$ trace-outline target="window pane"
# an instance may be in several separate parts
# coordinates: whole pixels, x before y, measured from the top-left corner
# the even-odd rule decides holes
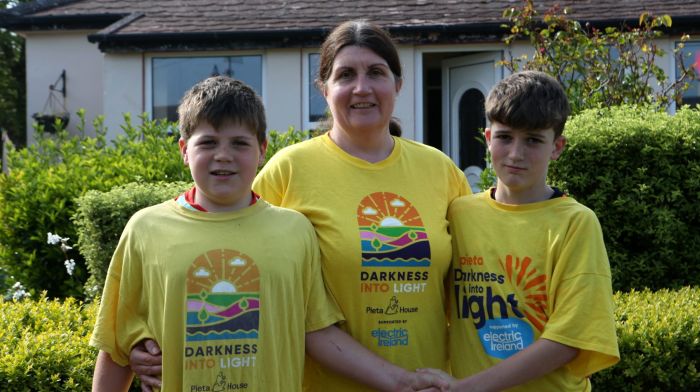
[[[696,73],[700,75],[700,42],[687,42],[682,51],[684,64],[688,67],[692,65],[694,68]],[[682,99],[682,103],[691,105],[700,104],[700,81],[696,80],[690,83],[690,87],[684,93]],[[680,67],[677,67],[676,73],[676,77],[680,77]]]
[[[262,61],[261,56],[234,56],[230,57],[197,57],[175,58],[153,58],[152,63],[152,90],[153,103],[152,111],[154,119],[167,119],[171,121],[177,121],[177,107],[184,93],[196,83],[210,76],[217,75],[227,75],[241,80],[248,84],[260,95],[262,91]]]
[[[318,89],[316,88],[315,81],[318,75],[320,54],[315,53],[313,54],[309,54],[309,73],[308,78],[309,82],[308,86],[309,98],[308,106],[309,104],[309,122],[316,122],[322,120],[325,116],[327,106],[324,98]]]

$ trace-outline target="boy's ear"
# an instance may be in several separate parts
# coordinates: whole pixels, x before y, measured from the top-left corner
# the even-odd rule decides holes
[[[268,144],[267,139],[260,144],[260,152],[261,154],[259,160],[258,166],[261,167],[262,167],[265,162],[266,152],[266,151]]]
[[[485,128],[484,132],[485,138],[488,147],[489,145],[490,147],[491,139],[491,129],[489,128]]]
[[[178,141],[179,149],[185,165],[188,165],[187,146],[187,142],[182,138],[181,137]]]
[[[554,146],[550,159],[555,160],[559,158],[563,151],[567,141],[566,137],[562,135],[560,135],[555,139],[553,144]]]

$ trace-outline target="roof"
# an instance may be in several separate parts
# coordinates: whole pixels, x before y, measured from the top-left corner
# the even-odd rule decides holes
[[[501,14],[505,8],[523,5],[523,0],[334,0],[330,1],[294,0],[150,0],[37,0],[0,13],[0,26],[16,31],[87,29],[98,31],[89,36],[90,41],[98,43],[102,51],[126,51],[196,49],[212,49],[308,46],[317,46],[332,27],[345,20],[366,18],[388,29],[399,42],[432,43],[447,43],[498,40],[505,31],[501,25],[505,22]],[[700,0],[667,0],[645,1],[617,0],[573,0],[563,1],[541,0],[535,2],[539,11],[543,12],[555,4],[569,8],[573,18],[598,24],[619,25],[623,22],[635,23],[642,11],[657,15],[671,14],[676,32],[689,32],[700,31]]]

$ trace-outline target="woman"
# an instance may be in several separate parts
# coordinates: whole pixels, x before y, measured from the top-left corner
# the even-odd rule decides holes
[[[451,261],[451,247],[446,216],[448,205],[456,197],[469,193],[465,177],[449,158],[434,148],[392,135],[398,128],[392,117],[395,102],[402,85],[402,72],[397,50],[389,35],[379,27],[365,21],[348,21],[336,27],[321,46],[318,87],[325,97],[331,112],[330,130],[323,135],[286,148],[276,154],[260,172],[253,185],[255,191],[270,203],[301,211],[314,224],[320,243],[324,278],[328,288],[346,317],[346,322],[340,326],[365,346],[389,361],[409,370],[426,367],[447,369],[447,354],[444,280]],[[307,391],[360,391],[366,388],[321,367],[307,357],[304,385]]]

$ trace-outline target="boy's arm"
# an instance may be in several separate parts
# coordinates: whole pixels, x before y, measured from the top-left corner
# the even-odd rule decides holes
[[[349,335],[334,325],[315,331],[306,333],[306,353],[327,368],[380,391],[447,390],[449,384],[438,376],[427,373],[422,374],[410,372],[390,363],[369,350],[356,341]],[[435,389],[429,389],[434,385]]]
[[[484,392],[499,391],[516,386],[546,375],[572,361],[579,353],[578,349],[543,338],[540,338],[527,348],[492,367],[466,378],[452,381],[450,391],[457,391]],[[446,373],[430,369],[420,371],[449,378]]]
[[[111,357],[107,352],[100,350],[97,357],[94,373],[92,387],[92,392],[121,392],[128,391],[134,375],[128,367],[123,367],[114,362]]]

